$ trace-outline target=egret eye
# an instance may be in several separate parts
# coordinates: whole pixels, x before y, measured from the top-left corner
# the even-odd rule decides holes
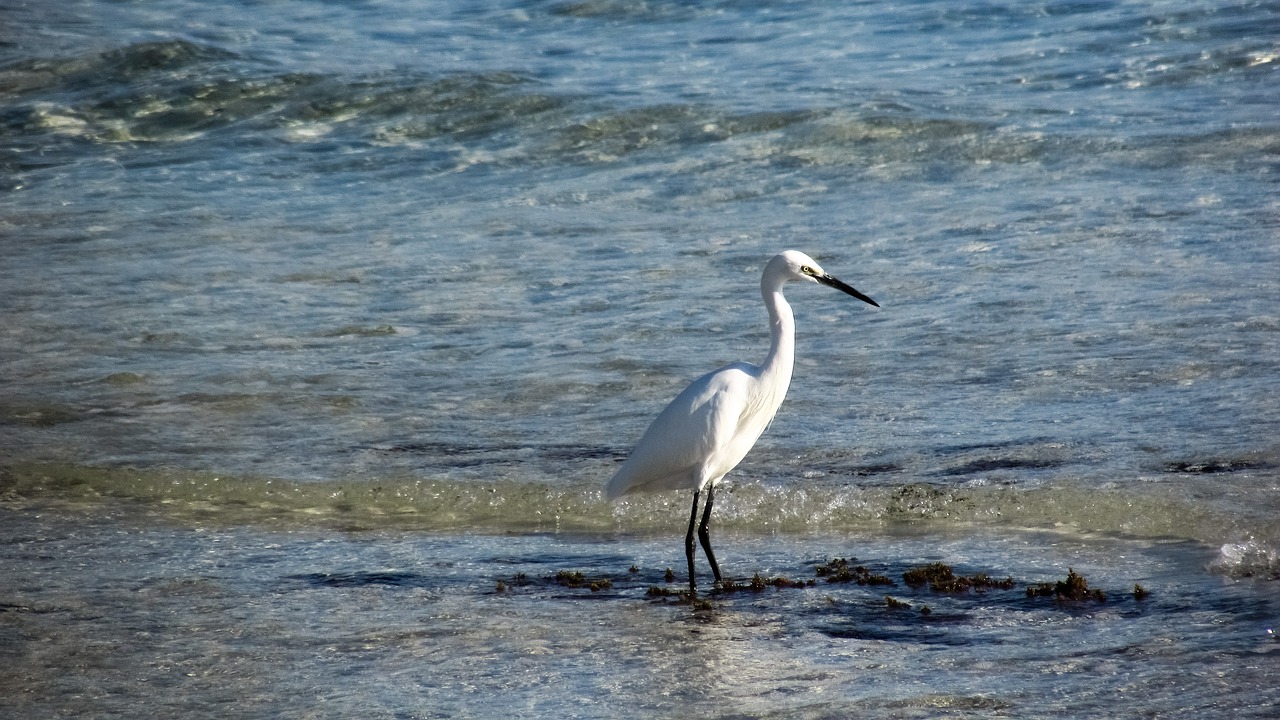
[[[808,275],[814,275],[816,274],[812,267],[807,265],[803,265],[800,269],[803,274]]]

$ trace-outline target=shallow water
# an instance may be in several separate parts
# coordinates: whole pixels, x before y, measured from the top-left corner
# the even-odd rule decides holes
[[[860,717],[1177,715],[1266,717],[1280,700],[1270,679],[1280,650],[1272,625],[1280,609],[1267,580],[1230,581],[1203,571],[1213,554],[1200,544],[1049,533],[968,531],[724,536],[719,547],[728,575],[746,583],[739,570],[814,582],[810,587],[707,592],[708,606],[696,608],[650,590],[683,587],[663,579],[673,546],[668,537],[574,533],[466,534],[389,531],[343,533],[167,523],[161,510],[129,504],[100,503],[90,506],[46,505],[4,510],[9,535],[2,559],[15,581],[0,612],[6,657],[5,704],[12,712],[95,716],[329,716],[420,717],[565,716]],[[954,564],[956,574],[1015,578],[1014,588],[944,593],[904,584],[903,571],[939,560]],[[1028,598],[1026,587],[1064,579],[1069,565],[1106,594],[1105,602]],[[892,587],[828,582],[814,570],[840,556],[894,580]],[[568,587],[555,577],[575,572],[608,588]],[[1136,600],[1135,582],[1151,594]]]
[[[1278,700],[1260,669],[1276,659],[1274,581],[1280,573],[1280,187],[1280,12],[1270,4],[1181,2],[840,4],[675,2],[125,3],[0,3],[0,224],[0,571],[4,709],[97,716],[380,714],[400,717],[526,715],[899,716],[1267,715]],[[723,362],[762,359],[767,339],[757,288],[762,264],[784,247],[800,248],[883,305],[879,311],[820,288],[788,288],[799,326],[796,377],[778,418],[717,497],[717,543],[731,574],[814,578],[814,566],[850,554],[893,577],[926,560],[1016,578],[1016,589],[957,597],[892,587],[915,612],[891,610],[879,589],[849,586],[713,594],[706,609],[645,595],[670,566],[683,583],[683,493],[605,505],[598,491],[650,419],[685,383]],[[1027,585],[1062,580],[1072,567],[1109,594],[1102,606],[1027,600]],[[560,570],[613,579],[610,591],[559,587]]]

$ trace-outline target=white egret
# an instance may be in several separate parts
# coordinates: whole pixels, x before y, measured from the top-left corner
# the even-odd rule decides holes
[[[717,582],[723,580],[710,543],[708,528],[715,485],[744,458],[773,418],[789,387],[794,362],[794,316],[782,292],[785,284],[792,281],[808,281],[828,285],[879,308],[877,302],[824,271],[810,256],[790,249],[773,257],[762,272],[761,291],[770,320],[771,347],[762,365],[736,362],[695,380],[657,416],[617,473],[604,486],[609,501],[632,493],[693,489],[693,503],[685,543],[691,593],[695,590],[694,539],[700,493],[706,488],[706,502],[697,534]]]

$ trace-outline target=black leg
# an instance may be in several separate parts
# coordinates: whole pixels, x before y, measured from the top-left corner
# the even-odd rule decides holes
[[[705,552],[711,566],[716,582],[722,581],[721,573],[719,568],[710,543],[709,530],[709,522],[712,509],[714,485],[708,485],[706,503],[698,533],[699,540]],[[689,531],[692,532],[692,524]]]
[[[695,549],[694,542],[695,526],[697,519],[698,503],[700,492],[695,490],[693,494],[693,502],[689,524],[685,542],[685,546],[688,565],[689,588],[691,593],[695,592],[696,588],[696,582],[694,562],[694,557]]]

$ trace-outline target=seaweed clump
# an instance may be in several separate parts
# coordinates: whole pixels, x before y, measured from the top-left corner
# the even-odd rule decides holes
[[[913,608],[911,603],[897,599],[887,594],[885,597],[886,606],[892,610],[909,610]],[[923,616],[929,616],[933,611],[927,606],[921,606],[920,613]]]
[[[781,589],[796,589],[814,586],[816,581],[793,580],[782,576],[778,577],[768,578],[755,573],[749,581],[741,582],[730,579],[722,580],[719,584],[719,591],[728,593],[741,591],[762,592],[769,587],[773,587]]]
[[[502,594],[510,592],[516,587],[522,587],[530,584],[528,579],[525,573],[522,572],[515,575],[509,580],[497,579],[494,594]]]
[[[686,589],[675,589],[655,585],[651,585],[647,590],[646,595],[656,601],[663,601],[669,597],[674,604],[688,604],[695,611],[709,611],[714,609],[714,605],[707,599],[698,597]]]
[[[957,576],[951,566],[941,563],[934,563],[913,569],[903,573],[903,581],[913,588],[928,585],[931,591],[937,593],[963,593],[971,590],[1006,589],[1013,588],[1016,584],[1012,577],[1001,579],[995,579],[984,573],[980,573],[970,576]]]
[[[1067,579],[1053,583],[1044,583],[1027,587],[1027,597],[1031,598],[1042,597],[1053,597],[1060,601],[1080,601],[1091,600],[1101,603],[1106,601],[1106,594],[1100,589],[1089,590],[1085,577],[1078,574],[1070,567]]]
[[[558,571],[554,579],[557,583],[564,587],[571,588],[589,588],[593,593],[612,588],[612,582],[609,578],[589,579],[579,571]]]
[[[871,573],[869,569],[861,565],[851,566],[850,560],[842,558],[836,558],[823,565],[817,566],[814,573],[819,577],[825,577],[828,583],[848,583],[853,582],[859,585],[885,585],[892,586],[897,584],[885,575]]]

